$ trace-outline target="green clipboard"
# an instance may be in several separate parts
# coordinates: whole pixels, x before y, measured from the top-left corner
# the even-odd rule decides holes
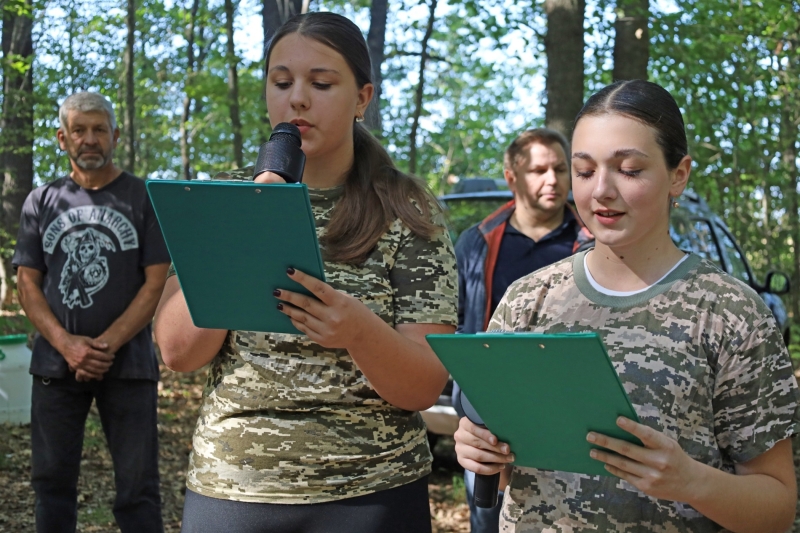
[[[555,334],[508,333],[485,333],[477,334],[426,335],[428,343],[461,388],[486,425],[501,441],[508,442],[516,458],[514,465],[595,475],[610,475],[600,462],[589,457],[590,449],[597,448],[586,441],[587,432],[594,431],[641,445],[640,440],[616,426],[616,418],[621,415],[639,421],[600,338],[596,333]]]
[[[204,181],[150,180],[146,185],[194,324],[198,327],[298,334],[288,317],[276,309],[279,301],[271,294],[276,287],[307,294],[307,290],[287,276],[286,269],[291,266],[324,281],[324,270],[306,184],[263,184],[235,181]]]

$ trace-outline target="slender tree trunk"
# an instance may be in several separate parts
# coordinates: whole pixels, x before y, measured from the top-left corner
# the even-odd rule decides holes
[[[69,3],[67,22],[68,45],[67,50],[67,63],[70,75],[70,95],[78,91],[78,63],[75,59],[75,21],[77,17],[74,0]]]
[[[307,13],[309,6],[309,0],[263,0],[262,14],[263,24],[264,44],[268,43],[279,27],[290,18],[296,14]]]
[[[786,175],[784,196],[789,198],[788,219],[789,230],[792,241],[793,261],[791,277],[792,289],[790,293],[790,302],[793,325],[800,327],[800,196],[797,192],[800,185],[800,165],[798,165],[798,151],[797,147],[800,140],[800,92],[796,85],[796,81],[800,75],[800,58],[796,51],[800,43],[800,36],[794,34],[793,39],[789,39],[791,44],[786,69],[780,72],[783,88],[781,114],[780,136],[782,156],[782,166]],[[797,338],[792,340],[797,343]]]
[[[233,154],[235,163],[237,168],[243,167],[243,151],[242,130],[240,117],[239,100],[238,72],[237,69],[238,59],[236,55],[234,43],[234,23],[235,9],[233,4],[233,0],[225,0],[226,26],[227,42],[226,53],[226,57],[228,65],[228,93],[229,113],[232,127],[233,139]]]
[[[194,75],[195,63],[195,56],[194,52],[195,44],[195,27],[200,4],[200,0],[193,0],[190,15],[190,19],[185,31],[185,37],[187,41],[187,55],[186,78],[184,86],[184,93],[183,106],[180,127],[180,142],[183,180],[191,180],[193,177],[191,162],[188,123],[191,115],[193,99],[191,95],[191,87]]]
[[[126,89],[125,100],[124,133],[127,156],[126,166],[129,171],[134,173],[136,164],[135,107],[134,76],[135,66],[134,62],[135,56],[134,52],[135,42],[136,10],[135,0],[127,0],[127,15],[126,19],[127,33],[127,37],[124,62],[125,66]]]
[[[613,55],[614,59],[613,80],[648,79],[647,69],[649,58],[649,33],[648,29],[649,9],[649,0],[617,0],[615,28],[615,41]]]
[[[440,175],[437,181],[437,187],[436,194],[439,196],[445,194],[445,190],[452,166],[454,156],[458,140],[456,135],[452,131],[449,137],[447,150],[445,154],[444,161]],[[456,107],[454,110],[454,116],[457,118],[460,112],[456,103]],[[454,98],[455,103],[459,101]]]
[[[425,77],[425,71],[428,58],[428,44],[432,34],[435,20],[435,10],[439,0],[431,0],[429,7],[429,17],[425,34],[421,43],[419,74],[419,78],[415,93],[414,103],[414,107],[411,130],[409,138],[410,149],[409,156],[409,171],[412,175],[416,173],[417,159],[417,135],[419,127],[419,121],[422,113]]]
[[[33,14],[30,0],[21,0],[15,10],[3,9],[2,13],[3,91],[2,117],[0,117],[0,168],[2,172],[2,227],[0,231],[0,250],[8,250],[16,237],[23,203],[32,188],[33,180],[33,112],[34,100],[32,79],[33,49],[32,30]],[[7,306],[13,295],[11,278],[13,274],[9,254],[4,253],[0,264],[0,305]]]
[[[585,0],[545,0],[545,9],[547,16],[547,33],[545,37],[545,50],[547,57],[547,67],[546,90],[547,99],[545,109],[547,127],[559,131],[570,139],[574,120],[583,105],[584,77],[584,27]]]
[[[365,125],[372,131],[380,134],[382,130],[382,125],[380,109],[380,102],[382,94],[382,64],[384,60],[385,34],[388,9],[388,0],[372,0],[370,12],[370,25],[367,40],[372,66],[372,77],[375,90],[372,102],[367,109],[365,115]]]
[[[800,326],[800,276],[800,196],[796,192],[800,186],[800,168],[797,163],[798,154],[796,146],[797,140],[797,125],[793,124],[791,113],[784,108],[783,114],[787,127],[780,130],[786,129],[791,130],[785,135],[782,159],[783,165],[787,173],[788,195],[790,202],[788,213],[788,222],[793,245],[793,271],[791,275],[792,288],[791,297],[792,322],[796,325]]]

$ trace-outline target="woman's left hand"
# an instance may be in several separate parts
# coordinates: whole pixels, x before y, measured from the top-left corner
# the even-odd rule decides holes
[[[282,289],[275,290],[273,295],[284,303],[278,303],[278,309],[289,317],[296,328],[307,335],[311,340],[327,348],[346,348],[352,345],[362,333],[365,327],[369,327],[372,318],[377,316],[369,308],[356,298],[336,290],[320,280],[295,269],[291,268],[286,270],[290,278],[309,290],[316,298]]]
[[[610,473],[627,481],[646,494],[655,498],[686,502],[692,499],[693,491],[697,490],[704,469],[698,468],[699,464],[685,453],[677,441],[660,432],[624,417],[619,417],[616,422],[619,427],[640,439],[644,447],[632,443],[593,432],[587,434],[587,440],[593,444],[609,449],[617,453],[611,453],[601,450],[592,450],[591,457],[605,463],[605,467]]]

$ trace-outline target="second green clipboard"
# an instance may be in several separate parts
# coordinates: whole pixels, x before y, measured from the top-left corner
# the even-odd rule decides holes
[[[276,309],[278,301],[271,292],[278,288],[309,294],[302,286],[287,277],[286,268],[291,266],[324,281],[324,272],[307,187],[303,184],[262,184],[232,181],[147,181],[147,187],[183,291],[194,325],[207,328],[299,334],[287,316]]]
[[[426,337],[431,347],[459,385],[488,428],[502,441],[508,442],[516,457],[515,465],[520,466],[597,475],[610,475],[599,462],[589,457],[592,447],[586,440],[588,431],[594,431],[642,445],[639,440],[616,426],[616,418],[621,415],[639,421],[600,339],[595,333],[576,334],[486,333],[482,334],[430,335]]]

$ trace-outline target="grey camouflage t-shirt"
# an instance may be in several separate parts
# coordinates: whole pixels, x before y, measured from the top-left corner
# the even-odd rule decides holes
[[[431,460],[424,425],[419,413],[400,410],[381,399],[344,349],[325,349],[302,335],[231,331],[218,355],[212,360],[205,396],[194,435],[187,484],[190,489],[205,496],[242,501],[287,504],[324,502],[362,495],[410,483],[430,473]],[[398,220],[390,225],[365,263],[358,267],[325,261],[326,281],[334,288],[357,297],[388,324],[421,323],[456,325],[457,284],[454,255],[448,234],[444,229],[429,241],[418,237]],[[309,190],[319,237],[323,234],[334,205],[343,192],[343,186],[331,189]]]
[[[663,280],[645,292],[625,297],[613,297],[594,290],[584,271],[583,252],[520,279],[510,287],[493,316],[488,329],[538,333],[597,332],[606,344],[610,357],[641,422],[677,440],[691,458],[731,473],[735,464],[749,461],[800,430],[800,396],[787,351],[771,312],[753,290],[693,254]],[[619,478],[515,467],[502,509],[501,532],[716,532],[724,529],[686,504],[651,498]]]

